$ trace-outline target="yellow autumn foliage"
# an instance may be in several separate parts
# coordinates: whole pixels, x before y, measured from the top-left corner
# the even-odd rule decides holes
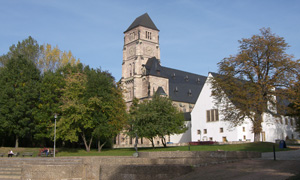
[[[72,53],[71,51],[61,51],[58,47],[58,46],[53,47],[49,44],[47,44],[42,46],[41,47],[41,55],[38,61],[37,65],[40,70],[44,72],[49,71],[47,70],[53,71],[67,64],[76,65],[81,62],[80,61],[80,60],[75,58]]]

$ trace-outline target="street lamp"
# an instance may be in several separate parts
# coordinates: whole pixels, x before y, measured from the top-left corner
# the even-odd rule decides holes
[[[55,152],[56,138],[56,123],[57,115],[55,112],[54,116],[55,120],[54,135],[54,152],[53,157],[55,157]]]

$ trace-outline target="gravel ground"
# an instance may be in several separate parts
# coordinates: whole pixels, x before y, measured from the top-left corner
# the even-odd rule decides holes
[[[252,159],[237,161],[237,162],[221,164],[195,168],[195,171],[186,175],[173,179],[176,180],[197,180],[201,179],[210,180],[223,180],[227,179],[234,180],[250,180],[254,179],[271,180],[284,180],[300,174],[300,150],[294,150],[292,151],[276,152],[276,161],[273,160],[273,153],[262,153],[262,158],[256,159]]]

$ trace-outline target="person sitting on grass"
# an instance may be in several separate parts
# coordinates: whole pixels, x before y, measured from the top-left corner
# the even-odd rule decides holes
[[[8,157],[12,157],[14,154],[12,150],[11,149],[8,153]]]

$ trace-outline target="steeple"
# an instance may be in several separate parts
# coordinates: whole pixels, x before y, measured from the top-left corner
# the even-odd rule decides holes
[[[136,27],[141,26],[155,30],[159,31],[158,29],[153,22],[149,16],[148,13],[146,13],[136,18],[134,22],[130,25],[124,33],[125,33],[135,28]]]

